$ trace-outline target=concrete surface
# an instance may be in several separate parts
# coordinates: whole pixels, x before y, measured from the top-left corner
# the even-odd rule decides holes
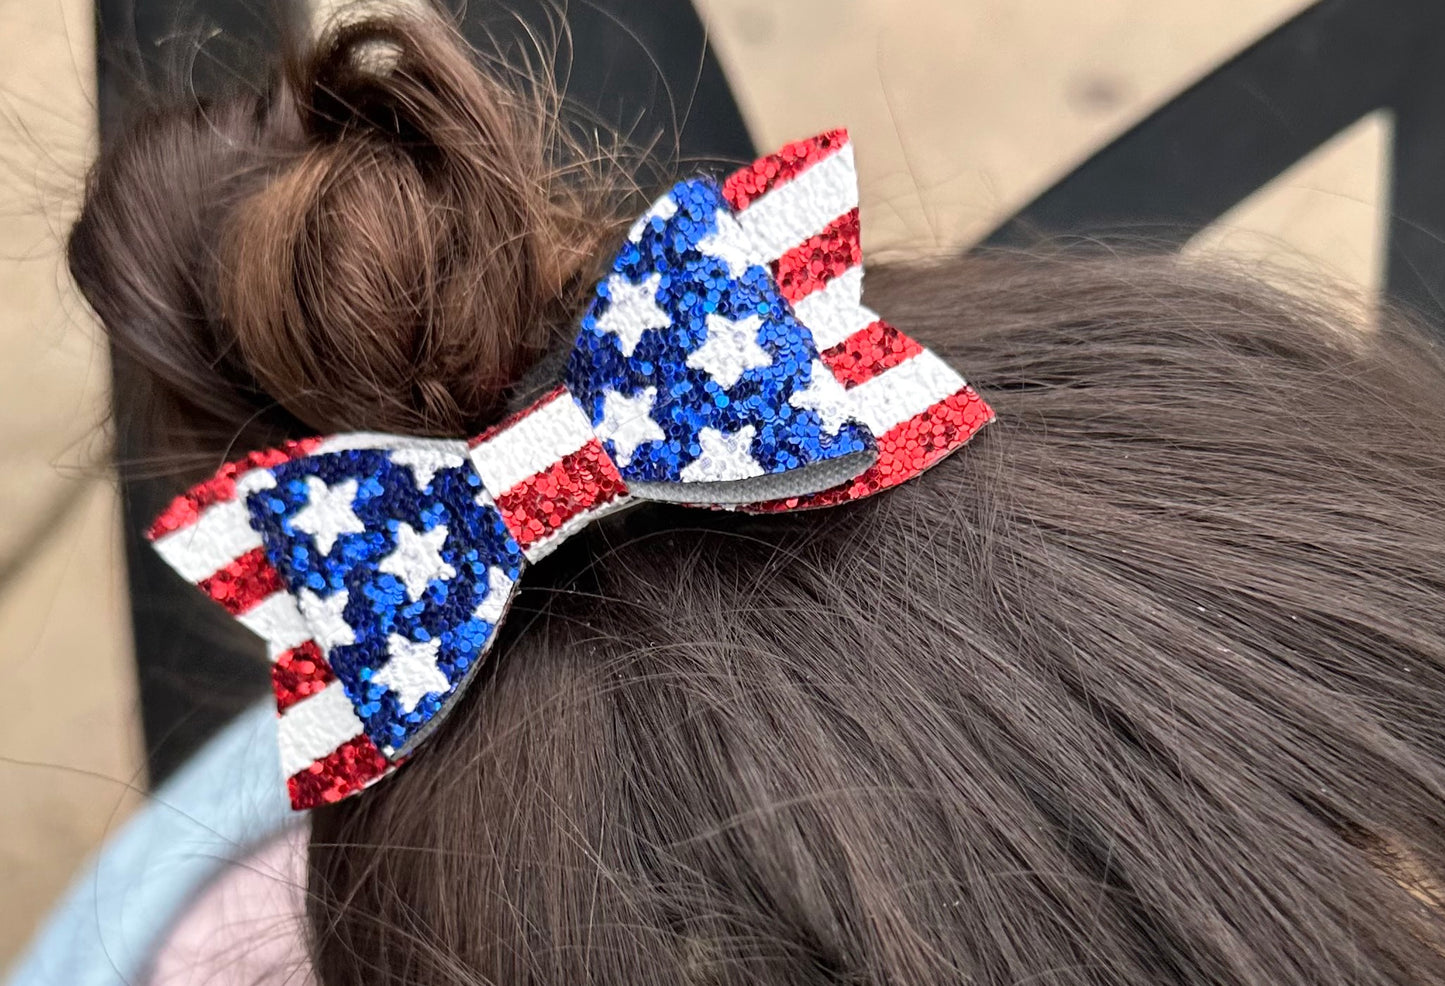
[[[109,368],[96,331],[64,274],[61,245],[94,144],[91,6],[84,0],[0,0],[0,347],[0,605],[0,672],[8,714],[0,722],[0,873],[0,966],[14,953],[79,861],[125,811],[141,760],[130,658],[127,607],[119,563],[118,512],[113,482],[105,469],[103,421]]]

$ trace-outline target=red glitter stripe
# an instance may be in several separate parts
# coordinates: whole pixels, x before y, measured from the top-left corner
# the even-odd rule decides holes
[[[822,288],[834,279],[861,262],[859,214],[856,208],[832,222],[820,233],[787,252],[774,263],[773,270],[781,292],[790,303],[794,303]]]
[[[498,498],[497,507],[505,523],[521,547],[525,548],[546,538],[576,516],[612,501],[626,492],[626,485],[598,440],[594,439],[546,469],[530,477]]]
[[[735,210],[741,210],[772,189],[789,181],[807,168],[833,154],[849,142],[846,129],[837,129],[806,140],[791,143],[776,153],[760,159],[730,175],[723,184],[723,194]]]
[[[234,615],[245,613],[266,597],[284,588],[281,576],[265,556],[264,549],[257,548],[247,552],[199,583],[198,587]]]
[[[338,801],[362,789],[385,773],[390,765],[369,738],[362,733],[344,743],[330,754],[288,778],[287,787],[294,810],[303,810]]]
[[[875,464],[851,482],[810,496],[750,505],[743,509],[759,513],[775,513],[794,509],[824,507],[862,498],[890,488],[917,476],[968,441],[995,417],[993,411],[971,387],[965,387],[878,438],[879,457]]]
[[[323,439],[314,438],[289,442],[281,447],[251,453],[243,458],[225,464],[209,479],[198,484],[172,502],[163,513],[158,516],[147,532],[147,537],[152,540],[194,523],[208,506],[234,499],[236,492],[235,482],[238,477],[257,468],[268,468],[308,454],[320,444]]]
[[[850,388],[862,383],[922,352],[922,346],[886,321],[877,320],[821,354],[823,360],[841,384]]]
[[[335,678],[318,645],[313,641],[308,641],[295,648],[284,652],[276,660],[272,668],[272,684],[277,704],[278,713],[283,712],[303,699],[319,692]]]
[[[522,410],[518,411],[469,440],[468,444],[469,448],[475,448],[510,428],[517,422],[533,413],[539,408],[550,403],[566,392],[565,386],[560,385]]]

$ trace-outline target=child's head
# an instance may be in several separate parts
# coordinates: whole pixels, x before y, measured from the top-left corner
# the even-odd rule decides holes
[[[1367,327],[1324,307],[1166,259],[1033,257],[951,262],[869,273],[869,304],[966,371],[997,409],[1000,421],[964,451],[896,490],[848,507],[759,518],[648,506],[597,525],[531,571],[486,672],[426,746],[394,777],[313,817],[310,926],[323,986],[534,984],[1370,984],[1445,981],[1445,939],[1436,891],[1445,861],[1445,358],[1409,329]],[[295,58],[272,96],[149,120],[102,160],[71,244],[72,268],[109,331],[153,371],[159,391],[207,449],[344,427],[463,437],[486,426],[566,342],[598,264],[620,236],[618,194],[571,179],[527,104],[484,78],[447,30],[427,20],[351,28]]]

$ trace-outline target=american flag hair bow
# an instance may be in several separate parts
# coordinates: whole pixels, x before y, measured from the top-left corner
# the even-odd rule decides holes
[[[855,163],[846,132],[836,131],[786,147],[719,182],[702,178],[679,183],[636,222],[584,318],[560,384],[535,404],[468,442],[353,433],[300,441],[234,461],[172,503],[148,532],[164,559],[268,643],[278,712],[281,767],[294,808],[304,809],[351,795],[392,771],[442,719],[486,655],[524,569],[587,523],[635,502],[657,500],[760,512],[823,506],[861,498],[914,477],[969,440],[994,414],[942,360],[863,306]]]

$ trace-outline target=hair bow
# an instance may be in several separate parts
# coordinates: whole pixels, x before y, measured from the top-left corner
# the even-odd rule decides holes
[[[279,717],[280,758],[292,805],[299,810],[349,796],[389,773],[420,744],[453,705],[487,653],[524,570],[586,524],[632,503],[653,500],[762,512],[825,506],[868,496],[917,475],[967,441],[994,416],[988,405],[943,361],[863,306],[855,163],[846,132],[837,131],[786,147],[719,182],[698,178],[677,184],[635,223],[582,321],[559,387],[470,442],[353,433],[294,442],[235,461],[173,502],[148,533],[165,560],[267,642]]]

